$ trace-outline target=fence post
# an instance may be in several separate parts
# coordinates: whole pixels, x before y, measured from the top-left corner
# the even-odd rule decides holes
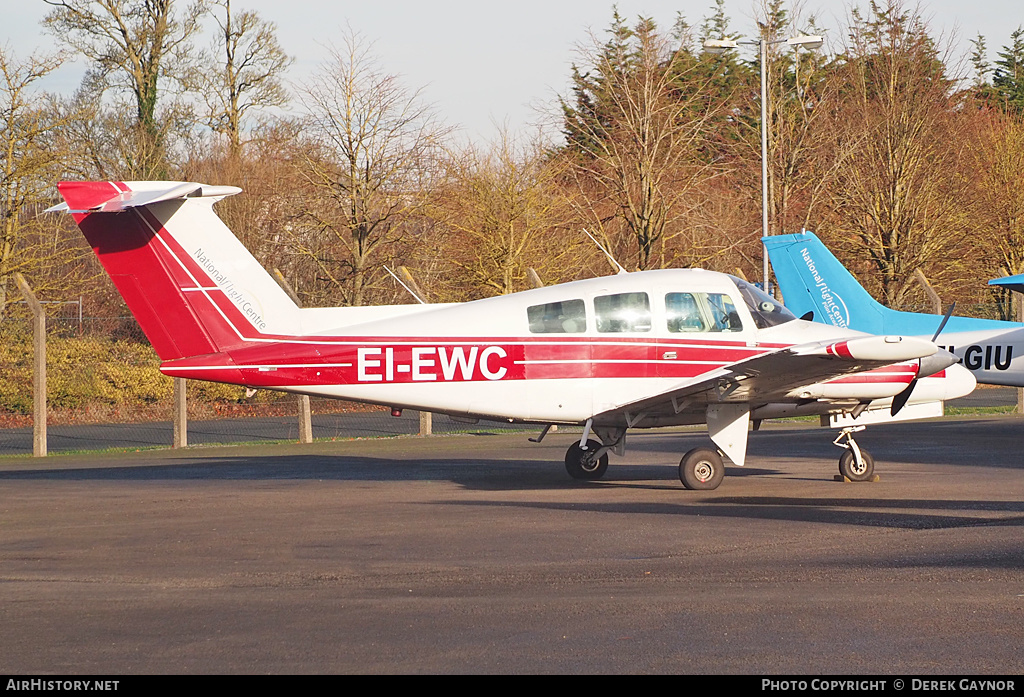
[[[1013,293],[1016,306],[1017,322],[1024,322],[1024,293],[1017,293]],[[1017,387],[1017,400],[1016,413],[1019,415],[1024,414],[1024,387]]]
[[[311,421],[311,412],[310,397],[307,395],[299,395],[299,443],[313,443]]]
[[[307,395],[298,395],[298,402],[299,430],[299,443],[312,443],[313,439],[312,434],[310,397]],[[282,288],[299,309],[303,306],[297,294],[279,269],[275,267],[272,271],[272,274]]]
[[[174,402],[173,411],[173,448],[182,448],[187,447],[188,443],[187,434],[187,405],[186,394],[187,390],[185,378],[173,378],[173,398]]]
[[[419,436],[428,436],[432,435],[432,413],[427,411],[419,411]]]
[[[914,277],[923,288],[933,307],[933,312],[940,315],[944,314],[942,307],[941,299],[931,285],[919,267],[914,272]]]
[[[43,457],[47,456],[47,387],[46,364],[46,327],[44,310],[28,283],[20,273],[15,272],[13,276],[33,314],[33,457]]]

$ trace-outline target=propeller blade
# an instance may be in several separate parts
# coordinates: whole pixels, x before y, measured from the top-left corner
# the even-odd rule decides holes
[[[956,305],[955,301],[949,308],[946,313],[931,340],[934,342],[948,321],[954,310]]]
[[[907,403],[918,381],[918,378],[914,378],[903,391],[896,395],[893,399],[890,412],[891,416],[896,416],[899,412]],[[931,340],[934,343],[951,316],[956,305],[955,301],[949,308],[939,325]],[[940,353],[948,353],[941,350]],[[921,368],[925,367],[922,362]]]
[[[907,387],[893,398],[890,413],[891,416],[896,416],[901,409],[906,405],[919,379],[916,378],[911,381]]]

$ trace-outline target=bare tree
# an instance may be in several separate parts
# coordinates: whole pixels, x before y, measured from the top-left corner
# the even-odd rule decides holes
[[[179,79],[185,67],[192,37],[199,27],[199,19],[205,11],[205,0],[197,0],[179,15],[175,10],[174,0],[44,0],[54,8],[43,22],[56,39],[92,61],[96,70],[113,86],[127,91],[133,96],[136,108],[135,128],[138,132],[138,148],[146,155],[135,175],[147,178],[158,178],[165,173],[163,142],[167,124],[161,124],[157,117],[157,107],[161,93],[161,80],[167,78]]]
[[[280,79],[293,60],[286,55],[277,40],[275,24],[262,19],[255,11],[248,10],[233,14],[230,0],[212,0],[221,11],[214,11],[217,28],[214,47],[204,55],[203,62],[213,66],[210,70],[199,70],[189,73],[188,83],[205,103],[205,122],[213,131],[227,136],[230,153],[237,157],[242,147],[246,116],[251,111],[284,106],[288,101],[288,93]]]
[[[313,144],[302,160],[302,173],[311,190],[291,238],[295,249],[315,265],[321,278],[338,291],[347,305],[362,305],[381,265],[387,261],[384,249],[404,236],[406,224],[423,210],[428,178],[432,176],[440,142],[451,130],[440,125],[431,108],[421,103],[419,91],[410,91],[401,84],[397,76],[382,72],[366,40],[350,31],[341,47],[332,48],[331,56],[301,91],[301,99],[309,115],[306,134]]]
[[[894,307],[904,303],[918,288],[912,277],[916,268],[923,269],[930,280],[940,286],[956,275],[958,257],[953,251],[969,221],[964,205],[970,183],[967,165],[971,148],[966,122],[967,116],[921,15],[905,9],[899,0],[889,0],[885,5],[872,1],[867,18],[853,10],[849,47],[836,71],[835,96],[826,133],[831,140],[836,160],[829,183],[831,218],[823,228],[837,248],[858,263],[863,259],[872,273],[867,280],[877,279],[882,301]]]
[[[47,228],[48,222],[37,215],[47,203],[52,201],[54,181],[60,176],[64,151],[55,145],[55,135],[70,119],[51,96],[34,91],[36,83],[60,65],[60,59],[50,56],[35,55],[21,62],[0,45],[0,317],[5,311],[12,274],[17,271],[29,276],[39,288],[46,288],[54,279],[39,278],[41,269],[45,269],[67,251],[59,232]]]
[[[533,267],[550,281],[560,277],[568,265],[565,258],[576,245],[566,242],[565,227],[571,211],[558,183],[562,174],[559,163],[548,159],[549,149],[536,142],[521,148],[507,129],[503,129],[494,143],[486,149],[470,148],[452,154],[448,161],[446,182],[436,195],[433,212],[445,225],[443,244],[445,259],[462,271],[452,281],[465,283],[469,294],[494,293],[505,294],[530,287],[527,270]]]
[[[714,111],[718,108],[709,91],[709,79],[682,44],[672,45],[650,20],[641,19],[634,29],[629,29],[616,14],[611,40],[603,45],[597,43],[582,52],[589,72],[574,71],[575,103],[563,101],[568,145],[563,155],[572,159],[567,178],[574,183],[581,217],[616,248],[623,249],[616,236],[616,225],[631,240],[636,268],[644,269],[666,257],[660,248],[669,236],[685,233],[687,217],[698,207],[698,185],[712,176],[714,171],[699,153]],[[702,252],[689,241],[677,246],[685,264],[697,261]]]
[[[1024,116],[1012,112],[1006,113],[996,109],[983,109],[978,116],[980,130],[975,156],[976,213],[973,232],[984,244],[987,255],[992,259],[990,275],[1008,275],[1024,273]]]

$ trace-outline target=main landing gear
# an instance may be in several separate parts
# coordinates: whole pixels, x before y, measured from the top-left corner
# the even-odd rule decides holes
[[[608,465],[608,449],[596,440],[587,440],[586,449],[582,448],[579,442],[574,442],[568,449],[565,456],[565,465],[568,473],[573,479],[588,480],[600,479],[606,472]]]
[[[717,488],[721,483],[724,477],[725,471],[721,455],[716,448],[698,447],[687,452],[680,461],[679,468],[679,477],[685,488],[693,490],[712,490]]]
[[[582,480],[599,480],[606,472],[608,465],[608,453],[614,451],[619,455],[624,454],[626,430],[621,428],[593,427],[593,421],[588,419],[581,438],[567,449],[565,460],[566,470],[572,478]],[[601,441],[588,438],[593,431]],[[536,442],[541,441],[549,429],[546,428]]]
[[[842,429],[833,444],[845,449],[839,460],[839,471],[841,476],[852,482],[865,482],[874,480],[874,458],[868,451],[860,447],[854,439],[853,433],[864,430],[865,426],[850,426]],[[845,436],[846,442],[841,442]]]
[[[685,488],[693,490],[714,490],[723,482],[725,470],[722,458],[717,449],[707,447],[693,448],[684,455],[679,465],[679,477]],[[588,440],[584,451],[579,442],[574,442],[568,449],[565,456],[565,464],[567,472],[572,478],[580,480],[598,480],[605,474],[608,466],[608,448],[595,440]]]

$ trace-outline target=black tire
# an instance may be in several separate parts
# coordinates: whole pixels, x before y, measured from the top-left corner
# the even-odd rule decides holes
[[[852,450],[848,449],[844,451],[839,460],[839,471],[842,476],[851,481],[856,482],[862,482],[869,481],[873,478],[875,462],[872,455],[861,447],[860,451],[862,458],[862,465],[858,467]]]
[[[597,480],[604,476],[608,466],[608,457],[607,452],[596,460],[591,456],[603,445],[595,440],[588,440],[586,452],[581,448],[578,441],[573,443],[566,452],[565,461],[566,470],[572,478],[582,480]]]
[[[685,488],[693,490],[712,490],[717,488],[722,482],[725,472],[722,459],[717,450],[709,448],[695,448],[686,453],[681,460],[679,467],[679,477]]]

